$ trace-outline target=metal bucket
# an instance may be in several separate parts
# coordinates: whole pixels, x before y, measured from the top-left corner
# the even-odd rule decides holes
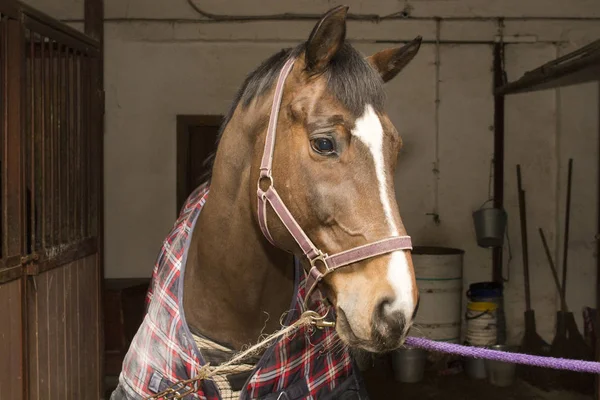
[[[424,375],[427,353],[424,349],[410,348],[402,348],[404,349],[399,349],[393,352],[392,357],[392,364],[394,372],[394,376],[396,381],[407,383],[415,383],[421,381]]]
[[[486,359],[485,362],[486,370],[489,382],[493,385],[501,387],[506,387],[512,385],[515,381],[516,364],[512,363]],[[501,345],[489,346],[490,349],[495,350],[509,352],[516,352],[516,346]]]
[[[507,215],[505,211],[497,208],[481,208],[473,213],[473,217],[478,246],[486,248],[495,247],[502,247],[507,220]]]
[[[485,365],[485,359],[473,358],[470,357],[465,360],[465,371],[468,377],[475,379],[484,379],[487,377]]]

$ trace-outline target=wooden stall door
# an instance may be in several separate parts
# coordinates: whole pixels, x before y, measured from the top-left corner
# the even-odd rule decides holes
[[[103,95],[101,84],[102,64],[101,42],[85,35],[17,1],[7,0],[0,3],[1,25],[0,44],[2,103],[2,148],[0,159],[1,212],[0,301],[3,312],[0,327],[0,399],[97,399],[102,397],[102,339],[100,286],[102,278],[102,174],[102,139]]]
[[[0,10],[0,90],[2,94],[1,110],[0,115],[2,140],[0,140],[0,272],[0,348],[0,399],[24,400],[25,376],[25,359],[24,336],[25,318],[23,269],[21,265],[23,220],[21,210],[22,199],[21,194],[22,163],[21,150],[21,116],[22,104],[21,99],[22,85],[21,60],[23,51],[21,29],[18,19],[18,11],[13,7],[2,6]]]

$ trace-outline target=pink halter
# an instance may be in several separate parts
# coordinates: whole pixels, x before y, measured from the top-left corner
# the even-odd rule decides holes
[[[307,289],[306,296],[307,301],[319,282],[327,275],[342,267],[373,257],[400,250],[412,250],[411,237],[407,236],[391,237],[357,247],[332,255],[328,255],[317,248],[298,224],[284,203],[275,189],[272,174],[272,166],[276,134],[276,126],[283,93],[284,83],[294,64],[295,58],[291,57],[283,67],[278,78],[265,142],[265,146],[260,169],[260,174],[257,185],[259,225],[264,235],[270,243],[276,246],[267,226],[267,202],[271,205],[273,209],[298,244],[311,265],[306,284]],[[263,191],[260,184],[265,181],[269,182],[269,187]]]

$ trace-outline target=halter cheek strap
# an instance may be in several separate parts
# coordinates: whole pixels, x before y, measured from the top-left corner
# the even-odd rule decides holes
[[[311,268],[307,275],[305,305],[319,283],[324,277],[338,269],[366,259],[401,250],[412,250],[411,238],[407,236],[394,236],[347,250],[333,255],[328,255],[317,248],[312,242],[294,218],[275,189],[272,173],[272,167],[276,135],[276,127],[283,94],[283,89],[286,79],[295,63],[295,58],[291,57],[285,64],[280,73],[275,90],[274,96],[260,169],[260,175],[257,182],[258,212],[259,225],[265,237],[273,245],[277,247],[267,227],[267,204],[270,204],[276,214],[295,240],[310,263]]]

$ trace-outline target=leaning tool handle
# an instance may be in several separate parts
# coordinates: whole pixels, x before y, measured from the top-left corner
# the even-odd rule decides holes
[[[526,311],[531,311],[530,286],[529,275],[528,252],[527,232],[526,209],[525,193],[522,189],[522,183],[520,166],[518,163],[517,168],[518,194],[519,198],[520,223],[521,227],[522,254],[523,260],[524,280]]]
[[[539,233],[544,247],[545,252],[552,274],[553,278],[559,294],[561,302],[561,307],[563,312],[567,312],[568,310],[565,297],[564,298],[564,293],[561,287],[557,271],[544,233],[542,228],[538,228]]]
[[[565,225],[563,249],[562,282],[562,287],[561,294],[564,299],[566,305],[566,287],[567,271],[568,249],[569,234],[570,216],[571,192],[572,175],[573,163],[573,159],[569,159],[568,168],[567,188],[567,192],[565,212]],[[567,308],[563,308],[562,312],[567,312]]]

